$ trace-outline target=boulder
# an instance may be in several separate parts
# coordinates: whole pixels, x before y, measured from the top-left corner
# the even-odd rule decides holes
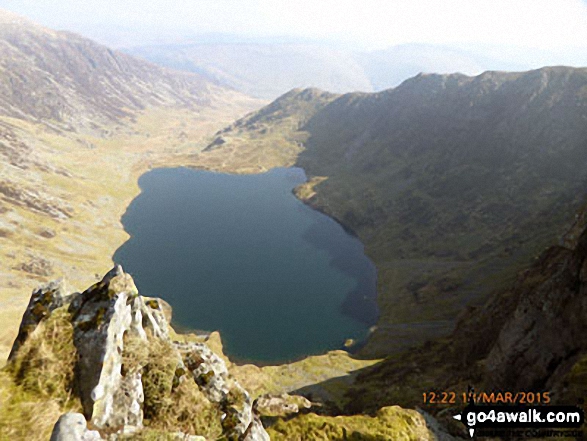
[[[301,396],[294,396],[284,393],[285,394],[277,395],[269,394],[263,395],[256,399],[254,405],[254,409],[260,416],[279,416],[283,417],[298,413],[302,409],[311,409],[312,404],[309,400]]]
[[[76,413],[66,413],[59,418],[54,427],[49,441],[98,441],[103,439],[97,431],[88,430],[86,419],[82,414]]]

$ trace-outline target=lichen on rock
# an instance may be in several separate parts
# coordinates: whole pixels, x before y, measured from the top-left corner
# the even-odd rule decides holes
[[[131,277],[123,272],[119,266],[108,273],[102,281],[80,294],[70,306],[74,328],[74,342],[78,352],[77,384],[85,416],[98,428],[107,431],[118,431],[127,426],[142,427],[142,404],[144,399],[140,368],[130,372],[123,371],[123,360],[124,342],[127,335],[147,341],[146,333],[142,327],[141,301]]]
[[[296,414],[302,410],[306,410],[312,408],[312,404],[306,397],[291,395],[284,393],[279,395],[269,394],[263,395],[257,398],[254,403],[254,408],[259,415],[266,416],[286,416]]]
[[[183,344],[171,341],[164,301],[157,299],[145,299],[140,296],[131,276],[125,273],[120,266],[116,266],[100,281],[81,293],[68,294],[64,282],[53,282],[35,291],[24,315],[19,335],[13,346],[9,367],[14,375],[25,376],[24,371],[34,364],[35,345],[29,343],[34,335],[46,330],[45,324],[59,319],[60,329],[69,329],[69,334],[64,333],[72,380],[63,394],[75,394],[80,400],[83,414],[71,413],[64,415],[55,426],[52,439],[134,439],[149,438],[154,433],[164,434],[164,439],[198,439],[196,434],[240,441],[262,441],[270,439],[253,410],[250,396],[229,373],[224,360],[212,352],[204,343]],[[66,388],[62,381],[56,387]]]
[[[60,279],[49,283],[40,287],[34,291],[22,319],[17,337],[11,350],[8,360],[12,360],[22,345],[36,329],[40,322],[48,317],[52,311],[64,305],[67,301],[69,296],[64,279]]]
[[[223,434],[229,440],[238,440],[257,441],[269,439],[258,417],[253,413],[252,402],[248,393],[229,373],[225,363],[219,356],[215,354],[203,343],[185,343],[175,342],[176,346],[181,354],[186,367],[194,380],[206,395],[211,402],[218,403],[223,413],[222,422]]]

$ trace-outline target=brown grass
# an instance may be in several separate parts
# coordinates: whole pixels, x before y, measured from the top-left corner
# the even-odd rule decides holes
[[[73,330],[65,307],[56,310],[46,321],[42,323],[21,348],[14,361],[0,372],[0,440],[19,440],[44,441],[48,439],[53,426],[61,414],[68,411],[81,411],[80,401],[72,395],[73,377],[76,353],[73,343]]]

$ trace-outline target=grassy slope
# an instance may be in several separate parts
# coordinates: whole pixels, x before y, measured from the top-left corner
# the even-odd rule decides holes
[[[314,90],[289,93],[258,113],[232,126],[219,135],[225,143],[213,142],[214,151],[202,155],[203,160],[230,150],[264,159],[269,148],[286,144],[287,162],[302,166],[314,181],[298,190],[298,195],[315,207],[330,214],[358,234],[377,267],[381,318],[364,354],[381,355],[450,331],[465,303],[481,304],[491,291],[509,284],[518,270],[547,245],[554,242],[584,198],[585,166],[587,71],[583,69],[549,68],[523,73],[487,73],[473,78],[462,75],[421,75],[395,89],[375,94],[326,95]],[[293,101],[305,105],[302,117]],[[238,170],[238,161],[222,165]],[[310,108],[306,101],[312,100],[318,105]]]
[[[95,273],[103,273],[111,264],[111,256],[127,237],[119,220],[128,204],[138,193],[137,177],[155,164],[177,163],[177,157],[200,150],[210,134],[259,105],[258,101],[214,85],[197,75],[172,71],[109,49],[76,35],[47,29],[7,11],[0,10],[0,322],[0,361],[4,359],[16,333],[20,318],[32,289],[42,282],[65,275],[75,289],[87,285]]]
[[[14,200],[0,194],[0,206],[6,211],[0,220],[2,230],[0,258],[0,322],[0,359],[4,360],[15,336],[22,313],[32,290],[42,282],[65,276],[74,288],[80,289],[91,282],[94,274],[105,272],[112,264],[111,256],[128,237],[119,220],[130,202],[139,192],[138,177],[154,164],[176,163],[176,157],[187,151],[192,152],[204,145],[208,135],[255,105],[236,95],[223,97],[227,101],[196,113],[192,111],[154,108],[142,113],[134,124],[123,133],[107,138],[101,138],[63,132],[56,134],[41,125],[5,118],[0,121],[10,124],[18,138],[34,147],[34,153],[39,163],[52,168],[45,172],[32,164],[23,169],[0,161],[0,178],[8,179],[18,188],[25,188],[42,192],[43,198],[71,208],[71,218],[61,220],[16,204]],[[47,261],[51,267],[45,272],[32,269],[32,273],[22,269],[22,264],[30,263],[35,258]],[[45,237],[40,233],[49,229],[55,237]],[[53,173],[53,169],[63,170],[64,174]]]

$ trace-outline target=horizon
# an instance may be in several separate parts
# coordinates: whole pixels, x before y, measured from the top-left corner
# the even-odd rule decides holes
[[[378,0],[370,0],[367,7],[359,7],[348,0],[338,1],[326,0],[317,5],[306,0],[294,4],[264,0],[254,0],[238,3],[231,0],[200,0],[196,3],[183,0],[170,5],[158,0],[145,3],[132,0],[121,6],[110,0],[97,3],[88,1],[56,0],[40,3],[30,0],[0,0],[0,8],[19,14],[49,28],[74,32],[103,44],[120,49],[152,45],[177,44],[300,44],[323,45],[353,52],[366,52],[411,45],[426,46],[468,53],[488,60],[499,68],[505,63],[523,69],[552,65],[587,66],[587,1],[563,0],[554,4],[541,0],[497,1],[474,0],[453,0],[432,3],[421,0],[409,2],[399,1],[391,3]]]

